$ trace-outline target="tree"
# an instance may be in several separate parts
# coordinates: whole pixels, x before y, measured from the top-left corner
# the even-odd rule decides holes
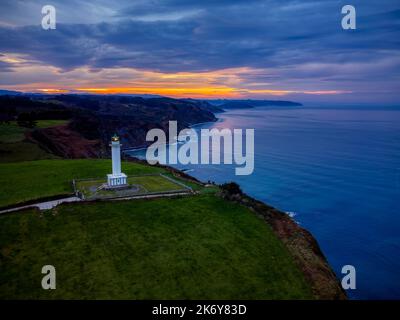
[[[222,190],[229,194],[229,195],[242,194],[242,191],[240,187],[237,183],[233,182],[228,182],[230,183],[225,183],[220,186]]]
[[[32,128],[36,127],[37,123],[37,122],[33,113],[22,113],[18,115],[17,120],[17,124],[22,127]]]

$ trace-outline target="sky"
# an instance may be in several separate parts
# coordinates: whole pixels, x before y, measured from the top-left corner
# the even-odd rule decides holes
[[[59,92],[156,94],[174,97],[209,98],[243,98],[289,100],[304,102],[347,103],[373,103],[400,104],[400,0],[286,0],[132,0],[96,1],[0,0],[0,89],[55,93]],[[343,30],[341,23],[343,6],[349,4],[355,6],[357,17],[357,30]],[[44,30],[41,25],[43,16],[41,12],[43,5],[53,5],[56,10],[56,30]]]

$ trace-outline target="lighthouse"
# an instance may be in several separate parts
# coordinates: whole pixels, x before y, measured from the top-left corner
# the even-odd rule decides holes
[[[112,161],[112,174],[108,174],[107,177],[107,183],[109,188],[123,187],[127,185],[127,178],[126,174],[122,173],[121,170],[121,156],[120,149],[121,145],[120,143],[119,138],[116,134],[112,137],[110,147],[111,147]]]

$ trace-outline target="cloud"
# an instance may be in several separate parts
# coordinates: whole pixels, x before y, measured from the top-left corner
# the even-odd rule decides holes
[[[46,31],[41,29],[39,21],[32,25],[32,14],[22,9],[22,3],[18,1],[6,1],[0,19],[0,53],[22,54],[28,57],[32,64],[57,68],[59,76],[74,69],[96,70],[129,69],[167,73],[191,72],[196,73],[247,67],[259,71],[242,77],[243,86],[265,86],[265,91],[286,84],[288,90],[343,90],[344,85],[359,89],[361,81],[365,89],[394,86],[390,81],[398,80],[400,4],[396,0],[371,1],[353,0],[358,12],[357,30],[345,31],[341,29],[341,7],[347,3],[343,1],[290,0],[283,3],[277,0],[263,1],[162,0],[113,1],[84,2],[75,0],[70,2],[54,1],[60,21],[56,30]],[[40,2],[31,0],[26,2],[27,8],[37,8]],[[28,16],[24,21],[31,21],[28,25],[23,22],[24,14]],[[12,15],[12,9],[19,13]]]
[[[0,60],[0,72],[11,72],[12,68],[11,70],[11,64]]]

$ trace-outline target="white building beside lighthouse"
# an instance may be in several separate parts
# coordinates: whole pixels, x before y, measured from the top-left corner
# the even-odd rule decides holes
[[[107,181],[108,187],[112,188],[126,186],[127,184],[127,178],[126,174],[122,173],[121,170],[121,155],[120,148],[121,146],[118,135],[114,135],[111,140],[111,145],[110,143],[112,158],[112,174],[108,174],[107,177]]]

